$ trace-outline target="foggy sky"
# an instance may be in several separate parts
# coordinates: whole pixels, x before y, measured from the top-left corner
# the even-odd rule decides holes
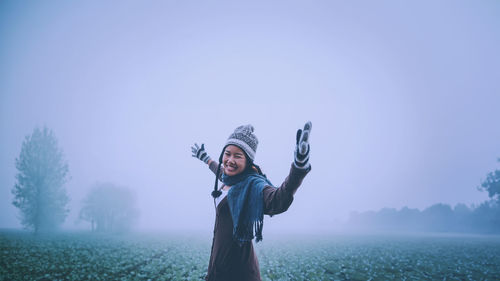
[[[240,124],[253,124],[259,142],[255,161],[278,187],[287,175],[293,159],[295,132],[308,120],[312,120],[311,157],[312,170],[297,192],[291,208],[284,214],[265,219],[267,229],[324,229],[346,219],[350,211],[378,210],[383,207],[400,208],[404,206],[422,209],[439,202],[454,205],[458,203],[477,204],[487,199],[487,194],[476,189],[487,173],[500,167],[496,160],[500,155],[500,28],[500,4],[496,1],[348,1],[291,2],[287,1],[250,1],[246,3],[193,1],[152,1],[103,3],[99,1],[60,1],[20,3],[2,0],[0,10],[0,227],[20,227],[11,191],[15,181],[15,158],[19,156],[23,139],[37,126],[53,129],[69,165],[71,180],[65,185],[72,201],[65,227],[89,227],[86,223],[75,223],[83,198],[95,182],[111,182],[136,190],[141,212],[140,227],[146,229],[200,229],[209,232],[213,229],[214,207],[210,194],[215,178],[205,164],[190,155],[193,142],[203,143],[213,159],[217,158],[227,137]]]

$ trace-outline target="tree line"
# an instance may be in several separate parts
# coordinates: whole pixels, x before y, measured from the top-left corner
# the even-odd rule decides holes
[[[414,231],[480,233],[495,234],[500,233],[500,170],[496,170],[488,173],[486,178],[477,189],[488,193],[489,200],[470,208],[464,204],[458,204],[454,207],[441,203],[430,206],[422,211],[405,207],[399,210],[388,208],[383,208],[377,212],[371,211],[361,213],[351,212],[347,225],[351,230],[370,231]],[[500,158],[496,161],[500,162]]]
[[[458,204],[452,208],[450,205],[439,203],[433,205],[421,211],[417,209],[412,209],[405,206],[399,210],[391,208],[384,208],[378,211],[358,212],[352,212],[347,223],[347,227],[351,230],[359,231],[402,232],[442,232],[496,234],[500,233],[500,207],[496,201],[489,200],[475,207],[470,208],[464,204]]]
[[[68,164],[53,132],[45,127],[41,129],[37,127],[33,131],[31,135],[26,136],[23,142],[19,156],[15,161],[17,171],[15,184],[12,190],[14,196],[13,205],[19,209],[21,224],[26,228],[34,231],[34,233],[45,232],[57,230],[65,220],[70,210],[68,206],[70,199],[64,186],[70,178]],[[128,231],[138,219],[139,213],[136,207],[136,195],[130,189],[110,183],[96,183],[87,195],[79,214],[79,219],[90,223],[92,231]]]

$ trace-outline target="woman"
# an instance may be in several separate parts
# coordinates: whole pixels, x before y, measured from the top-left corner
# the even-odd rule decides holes
[[[262,240],[263,214],[272,216],[286,211],[292,203],[294,194],[304,178],[311,168],[309,161],[309,146],[308,139],[312,126],[311,122],[307,122],[302,130],[297,131],[295,155],[289,174],[279,188],[274,187],[254,162],[258,141],[255,135],[253,125],[239,126],[228,138],[217,163],[210,158],[204,149],[204,145],[192,147],[193,156],[205,162],[216,176],[214,190],[212,194],[216,208],[216,217],[211,254],[206,280],[226,280],[231,281],[242,280],[261,280],[258,262],[253,246],[252,241],[255,236],[257,242]],[[222,188],[218,188],[219,179],[223,182]]]

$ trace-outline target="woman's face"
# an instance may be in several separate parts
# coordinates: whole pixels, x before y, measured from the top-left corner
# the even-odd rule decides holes
[[[233,176],[238,174],[244,171],[246,167],[247,162],[245,154],[240,148],[234,145],[228,145],[224,151],[222,162],[224,167],[224,173],[228,176]]]

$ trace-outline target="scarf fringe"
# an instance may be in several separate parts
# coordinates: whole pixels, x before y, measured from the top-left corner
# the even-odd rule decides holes
[[[244,227],[239,227],[236,231],[233,236],[240,246],[241,246],[245,243],[251,241],[254,237],[256,238],[256,242],[260,242],[263,238],[262,234],[263,226],[263,218],[262,220],[254,221],[253,223],[249,224]]]
[[[254,224],[255,234],[256,238],[256,242],[257,242],[261,241],[263,237],[262,238],[263,221],[263,220],[261,221],[256,221]]]

